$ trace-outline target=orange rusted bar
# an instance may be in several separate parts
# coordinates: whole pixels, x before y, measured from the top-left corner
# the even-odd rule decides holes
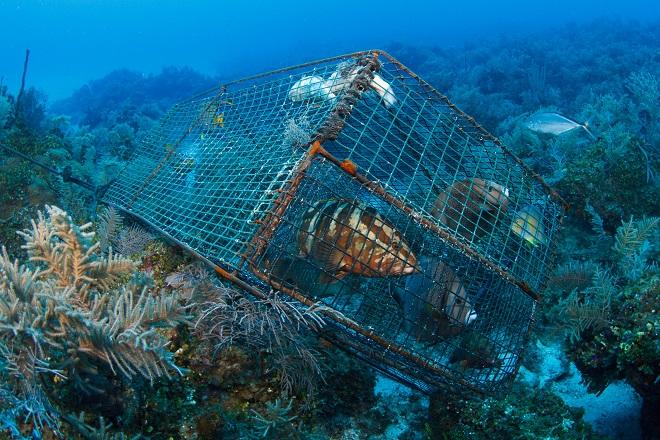
[[[348,159],[345,159],[340,165],[341,168],[349,174],[353,176],[357,173],[357,165],[352,161]]]

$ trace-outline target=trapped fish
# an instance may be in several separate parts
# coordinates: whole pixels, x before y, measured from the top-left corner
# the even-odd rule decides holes
[[[301,228],[298,234],[298,246],[301,256],[310,257],[319,263],[324,272],[320,277],[319,282],[326,283],[337,281],[349,274],[353,274],[368,277],[380,277],[409,275],[416,271],[417,261],[409,246],[395,227],[384,219],[374,209],[355,200],[341,199],[326,199],[317,202],[307,210],[303,217]]]
[[[281,256],[273,256],[273,260],[267,258],[263,262],[263,269],[276,281],[283,284],[286,287],[291,287],[296,288],[313,296],[314,300],[330,296],[335,297],[360,291],[360,280],[355,278],[350,280],[350,282],[319,285],[317,281],[323,272],[310,260],[296,256],[283,255]]]
[[[431,214],[459,235],[469,241],[473,241],[490,232],[495,224],[500,220],[502,214],[506,212],[508,205],[509,190],[505,187],[494,182],[476,178],[456,182],[438,196],[434,204]]]
[[[530,130],[540,133],[559,135],[580,128],[584,129],[591,138],[595,140],[595,137],[588,128],[588,123],[581,124],[557,113],[551,112],[543,112],[539,113],[536,113],[529,117],[525,122],[525,126]]]
[[[370,87],[380,95],[386,108],[390,108],[396,104],[397,100],[393,90],[392,86],[387,82],[379,75],[375,74],[373,79],[370,83]]]
[[[511,227],[512,232],[519,236],[532,246],[536,247],[540,244],[544,245],[547,244],[547,239],[542,221],[543,217],[538,208],[532,205],[524,207],[515,214]]]
[[[291,101],[297,102],[304,101],[327,100],[331,100],[336,98],[335,94],[331,91],[326,82],[321,76],[311,75],[313,76],[306,76],[295,82],[289,91],[288,96]]]
[[[405,289],[396,289],[392,296],[402,309],[405,330],[418,341],[432,341],[457,335],[468,325],[477,319],[477,314],[459,277],[443,262],[439,258],[423,256],[419,262],[421,272],[406,278]]]

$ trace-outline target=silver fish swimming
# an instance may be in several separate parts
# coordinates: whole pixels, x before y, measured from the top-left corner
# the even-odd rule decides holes
[[[596,139],[589,129],[587,123],[581,124],[564,116],[554,112],[541,112],[531,115],[525,122],[525,126],[530,130],[540,133],[549,134],[557,136],[580,128],[584,129],[591,138]]]
[[[402,309],[404,320],[404,327],[413,338],[419,341],[429,342],[457,335],[478,318],[477,314],[459,277],[446,264],[436,257],[422,256],[418,262],[422,272],[406,278],[405,289],[396,289],[393,295],[395,300]]]
[[[323,273],[318,280],[322,283],[332,283],[350,274],[368,277],[381,277],[409,275],[417,271],[417,260],[407,243],[398,231],[374,209],[355,200],[343,199],[327,199],[316,202],[305,212],[298,235],[298,245],[300,256],[311,258],[320,264]]]

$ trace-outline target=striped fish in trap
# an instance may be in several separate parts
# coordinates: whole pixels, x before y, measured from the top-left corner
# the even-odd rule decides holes
[[[295,298],[302,307],[318,303],[325,305],[328,323],[322,335],[400,381],[429,393],[445,386],[484,392],[494,391],[510,383],[517,371],[554,252],[555,238],[566,208],[564,201],[495,138],[443,96],[391,56],[381,51],[368,51],[292,67],[232,82],[175,105],[152,131],[140,141],[137,153],[104,197],[106,202],[142,219],[212,265],[223,277],[256,296],[263,295],[273,288]]]

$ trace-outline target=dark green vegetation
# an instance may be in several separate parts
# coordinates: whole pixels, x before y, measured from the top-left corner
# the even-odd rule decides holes
[[[3,152],[0,157],[0,241],[9,251],[0,268],[0,422],[5,436],[26,437],[39,430],[46,438],[59,431],[64,438],[364,438],[381,436],[396,414],[374,395],[375,375],[367,366],[327,346],[305,328],[322,325],[314,309],[296,311],[291,303],[276,294],[258,303],[214,280],[180,251],[122,219],[115,212],[97,207],[93,194]],[[660,125],[660,28],[613,22],[452,49],[427,49],[393,46],[389,50],[491,131],[558,189],[571,205],[559,250],[557,270],[549,278],[537,334],[564,341],[565,351],[584,375],[592,392],[601,392],[611,381],[624,379],[645,398],[645,409],[651,416],[658,406],[660,275],[658,268]],[[148,79],[122,70],[82,88],[73,97],[51,108],[68,116],[49,115],[44,96],[32,88],[23,92],[19,106],[6,86],[0,86],[0,142],[60,170],[69,165],[74,176],[101,186],[117,173],[141,136],[173,101],[207,86],[209,80],[187,70],[173,70]],[[580,411],[570,409],[550,392],[516,385],[508,397],[470,400],[445,396],[432,398],[429,418],[415,412],[405,421],[410,427],[398,438],[530,438],[596,438],[582,420]],[[555,137],[534,134],[523,127],[525,116],[540,109],[556,111],[590,125],[595,141],[579,131]],[[19,237],[16,230],[33,230],[29,222],[46,203],[58,205],[72,217],[54,211],[37,224],[60,231],[46,239],[34,231]],[[88,260],[76,253],[82,272],[38,256],[62,243],[57,252],[90,251]],[[80,225],[92,219],[98,228],[93,237]],[[132,260],[110,258],[111,247]],[[26,238],[33,246],[20,249]],[[12,265],[17,258],[25,268]]]
[[[549,438],[575,440],[587,438],[598,439],[603,437],[593,433],[590,427],[582,420],[583,410],[567,407],[560,398],[549,391],[541,389],[531,389],[516,383],[507,396],[486,398],[482,400],[465,400],[459,395],[441,394],[432,398],[429,413],[429,421],[426,429],[431,438],[451,440],[485,439],[526,439]]]
[[[601,392],[612,380],[625,379],[653,406],[659,395],[660,353],[658,334],[660,299],[658,260],[659,252],[660,179],[657,174],[660,157],[660,37],[657,28],[611,22],[595,24],[581,28],[566,28],[552,34],[536,35],[517,40],[509,39],[464,50],[393,48],[402,61],[414,66],[418,74],[447,94],[461,109],[474,116],[558,190],[571,205],[558,252],[558,270],[551,275],[539,334],[547,334],[548,329],[566,337],[566,351],[584,375],[592,391]],[[556,137],[535,134],[523,126],[524,117],[540,109],[560,112],[579,121],[587,121],[596,138],[595,142],[579,130]]]

